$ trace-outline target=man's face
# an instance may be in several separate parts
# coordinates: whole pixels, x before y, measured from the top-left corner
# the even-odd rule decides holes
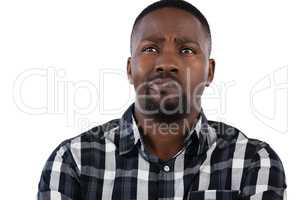
[[[128,59],[127,71],[129,80],[134,86],[136,93],[136,102],[141,112],[150,112],[172,116],[176,116],[181,113],[187,114],[195,109],[200,111],[200,98],[206,85],[212,81],[214,72],[214,61],[209,58],[209,44],[206,31],[202,26],[198,19],[186,11],[174,8],[162,8],[148,14],[141,19],[135,28],[132,39],[132,47],[131,58]]]

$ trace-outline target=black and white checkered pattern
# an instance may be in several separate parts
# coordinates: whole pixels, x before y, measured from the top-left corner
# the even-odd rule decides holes
[[[162,161],[156,156],[147,151],[140,136],[141,130],[137,126],[133,114],[134,104],[132,104],[120,119],[116,119],[94,128],[76,137],[66,140],[57,147],[47,161],[42,173],[39,185],[38,200],[130,200],[134,199],[143,200],[151,200],[158,199],[162,200],[201,199],[232,200],[236,199],[243,200],[275,200],[284,199],[286,186],[284,171],[280,159],[267,143],[248,138],[237,129],[224,123],[207,120],[203,112],[201,112],[197,123],[189,133],[185,141],[185,148],[172,158],[167,161]]]

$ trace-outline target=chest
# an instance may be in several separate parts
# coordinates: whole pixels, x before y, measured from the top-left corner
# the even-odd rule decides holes
[[[112,199],[120,200],[137,199],[184,199],[192,191],[219,190],[232,190],[232,176],[231,163],[222,163],[223,167],[220,165],[211,165],[211,159],[207,157],[200,158],[189,158],[183,154],[174,159],[164,163],[151,163],[146,160],[140,155],[136,157],[118,158],[111,156],[106,159],[102,167],[88,167],[81,176],[81,195],[83,200],[99,200],[103,199],[107,200]]]

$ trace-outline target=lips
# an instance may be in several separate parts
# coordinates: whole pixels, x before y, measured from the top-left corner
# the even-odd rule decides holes
[[[175,85],[177,82],[170,78],[158,78],[154,80],[149,83],[151,85],[171,85],[169,84]]]
[[[178,90],[179,84],[178,86],[178,82],[170,78],[158,78],[154,80],[149,82],[149,87],[155,90],[168,90],[169,92],[173,91]]]

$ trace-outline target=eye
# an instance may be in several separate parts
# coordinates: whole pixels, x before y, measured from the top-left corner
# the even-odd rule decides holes
[[[194,53],[193,49],[189,48],[183,48],[182,50],[181,48],[181,53],[188,55],[193,54],[194,54]]]
[[[157,53],[158,52],[157,48],[153,47],[146,47],[142,49],[142,52],[151,53]]]

